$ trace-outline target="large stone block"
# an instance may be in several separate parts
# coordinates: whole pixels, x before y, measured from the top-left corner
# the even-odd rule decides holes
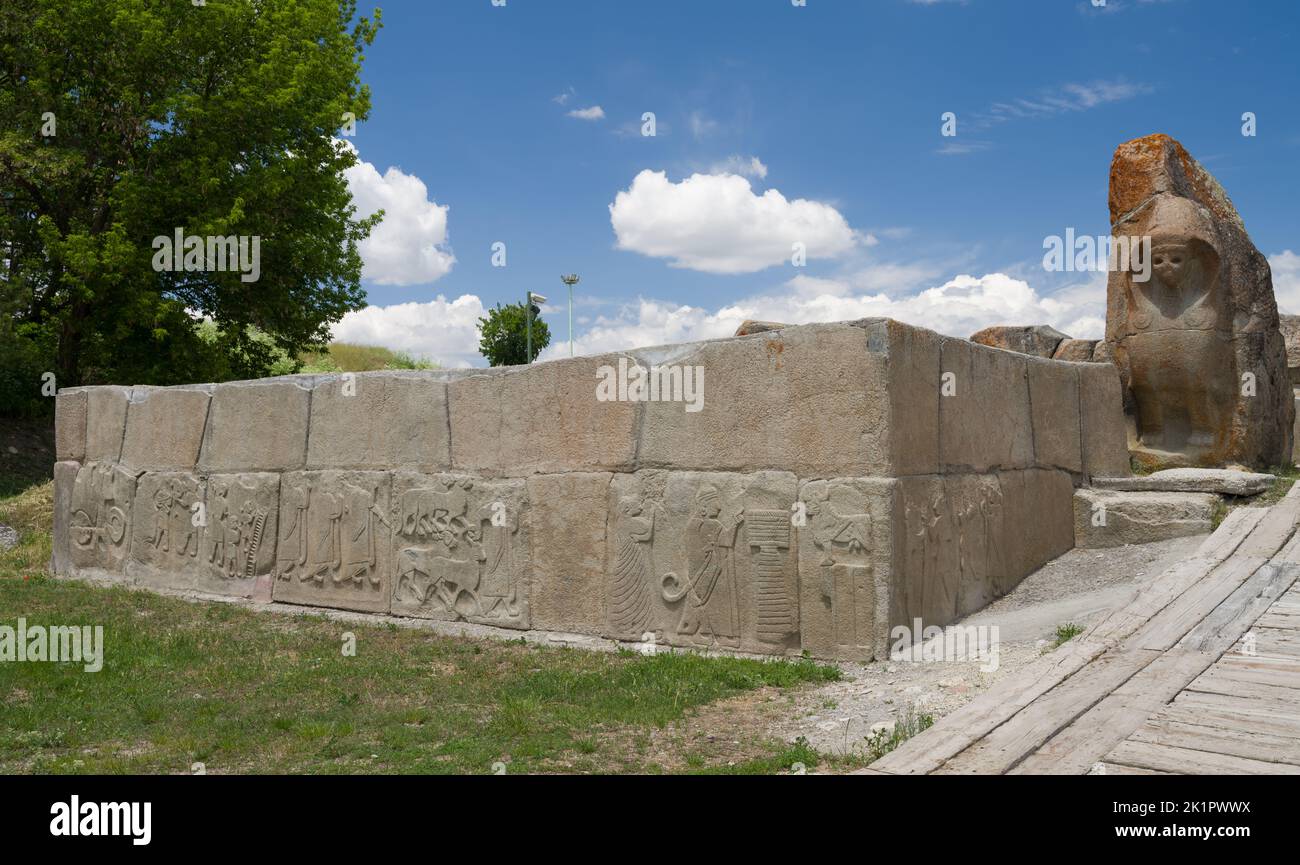
[[[937,473],[940,469],[939,426],[941,375],[941,347],[944,339],[936,333],[888,319],[866,319],[855,323],[868,332],[868,352],[885,360],[889,411],[884,436],[887,443],[885,469],[873,469],[878,474],[894,476]],[[879,400],[879,380],[873,376],[865,380],[868,401]],[[870,418],[872,424],[878,422],[873,414]],[[880,436],[876,432],[870,442]]]
[[[1034,464],[1034,456],[1027,376],[1028,359],[1025,355],[974,344],[958,339],[945,339],[942,344],[941,366],[944,377],[939,402],[939,438],[941,471],[954,472],[1028,468]]]
[[[1179,537],[1209,533],[1212,529],[1213,512],[1220,499],[1214,494],[1175,492],[1143,492],[1079,489],[1074,496],[1074,532],[1076,545],[1081,548],[1100,548],[1154,542]]]
[[[61,461],[55,463],[53,471],[53,512],[51,572],[61,576],[71,575],[73,571],[71,556],[71,538],[70,525],[76,480],[81,467],[81,463],[74,461]]]
[[[279,529],[273,600],[386,614],[390,609],[392,590],[391,544],[394,515],[390,474],[382,472],[309,471],[284,473],[281,478]]]
[[[1028,378],[1033,440],[1036,461],[1039,466],[1062,469],[1074,473],[1083,472],[1078,367],[1066,363],[1030,358],[1028,362]]]
[[[998,586],[997,596],[1009,592],[1024,578],[1050,560],[1065,553],[1074,546],[1072,501],[1074,486],[1069,475],[1059,470],[1035,469],[1024,472],[1001,472],[999,476],[1005,508],[1004,517],[1003,555],[1008,565],[1006,582]]]
[[[57,394],[55,402],[55,439],[56,459],[63,461],[82,461],[86,455],[87,395],[85,389],[75,391],[62,391]]]
[[[534,475],[527,479],[528,500],[534,504],[530,511],[532,576],[531,603],[532,620],[534,628],[581,633],[602,633],[606,626],[606,527],[610,485],[613,477],[610,473],[565,473],[552,475]]]
[[[121,574],[130,547],[132,518],[136,479],[133,473],[108,463],[87,463],[78,468],[73,482],[67,519],[67,549],[72,573],[87,571]],[[61,480],[66,483],[67,468]]]
[[[126,430],[121,462],[132,469],[158,470],[188,470],[196,467],[203,439],[211,396],[209,388],[186,387],[182,388],[133,388],[126,415]]]
[[[886,657],[890,623],[895,535],[895,504],[897,480],[878,478],[809,481],[800,487],[800,501],[805,507],[804,524],[798,527],[800,591],[800,628],[802,648],[815,656],[861,661]]]
[[[1127,427],[1123,411],[1123,397],[1119,374],[1113,364],[1107,363],[1078,365],[1081,424],[1081,442],[1084,473],[1089,476],[1121,477],[1131,474]]]
[[[1055,360],[1074,362],[1094,362],[1094,354],[1098,340],[1078,339],[1065,339],[1057,347],[1052,356]]]
[[[654,401],[642,403],[643,414],[636,454],[638,466],[743,472],[780,467],[804,475],[889,474],[890,458],[888,432],[889,401],[886,352],[869,350],[867,329],[846,324],[805,326],[740,338],[632,352],[637,362],[644,368],[702,370],[705,386],[699,411],[682,402]]]
[[[609,490],[608,557],[608,636],[641,641],[650,633],[654,640],[680,646],[735,649],[772,654],[796,651],[799,645],[799,597],[795,532],[792,523],[797,492],[795,475],[784,472],[761,472],[750,475],[650,470],[614,476]]]
[[[393,476],[392,564],[393,614],[445,620],[458,620],[521,629],[530,628],[529,593],[531,583],[528,499],[524,480],[486,480],[446,474],[430,475],[402,471]]]
[[[908,623],[920,617],[925,625],[942,625],[956,617],[961,578],[952,499],[949,495],[944,476],[909,476],[899,480],[904,539],[896,564],[902,571],[900,602],[891,609],[895,624]],[[904,612],[900,618],[897,612],[899,605]]]
[[[450,436],[446,382],[430,375],[389,372],[333,377],[319,382],[312,391],[310,437],[307,460],[310,468],[362,468],[375,469],[405,467],[423,470],[445,470],[451,467]],[[478,436],[488,431],[465,430],[465,435]]]
[[[86,460],[91,461],[117,462],[122,458],[127,411],[132,388],[113,386],[99,386],[86,389],[87,405]]]
[[[1300,396],[1295,399],[1295,418],[1293,422],[1293,446],[1292,463],[1300,463]]]
[[[141,585],[192,590],[237,597],[269,596],[270,580],[275,566],[278,513],[279,475],[271,473],[217,474],[204,477],[186,471],[142,474],[136,488],[136,515],[127,573]]]
[[[1051,358],[1062,342],[1070,339],[1067,335],[1048,325],[1034,325],[1030,326],[995,326],[986,328],[972,335],[969,340],[974,343],[1044,358]]]
[[[597,400],[598,369],[618,362],[617,355],[563,360],[498,370],[451,379],[446,386],[450,421],[452,464],[455,470],[482,474],[525,476],[529,474],[597,470],[629,470],[635,461],[635,431],[640,403]]]
[[[1071,478],[1060,470],[1032,469],[987,473],[900,478],[901,538],[897,548],[895,590],[902,596],[890,606],[893,624],[910,624],[919,617],[924,626],[941,626],[978,609],[1014,588],[1026,575],[1072,547]]]
[[[1120,144],[1111,163],[1109,203],[1113,237],[1127,248],[1145,249],[1150,259],[1111,269],[1108,279],[1105,341],[1121,374],[1135,428],[1134,456],[1151,467],[1240,464],[1262,469],[1289,459],[1295,406],[1268,261],[1251,242],[1239,214],[1218,182],[1178,142],[1165,135],[1151,135]]]
[[[308,418],[311,392],[293,382],[281,380],[264,383],[244,382],[218,385],[213,392],[199,464],[206,471],[294,470],[304,467],[307,447]]]

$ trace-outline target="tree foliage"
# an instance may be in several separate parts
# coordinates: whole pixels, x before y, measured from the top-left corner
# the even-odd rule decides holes
[[[205,5],[149,0],[5,0],[0,6],[0,364],[9,356],[56,372],[59,387],[104,382],[160,384],[262,374],[279,358],[328,341],[330,324],[364,303],[358,246],[383,214],[359,221],[342,172],[356,163],[355,151],[334,139],[348,112],[362,121],[370,110],[369,90],[359,81],[363,52],[379,30],[379,17],[357,18],[355,0],[209,0]],[[260,278],[246,283],[239,272],[154,270],[154,238],[179,231],[186,235],[260,237]],[[201,320],[211,320],[217,337],[200,338]]]
[[[535,359],[550,342],[549,326],[540,318],[540,310],[534,305],[532,309],[532,357],[527,356],[527,311],[523,303],[516,303],[503,306],[498,303],[495,308],[489,310],[487,318],[479,318],[480,343],[479,350],[492,366],[513,365],[527,363]]]

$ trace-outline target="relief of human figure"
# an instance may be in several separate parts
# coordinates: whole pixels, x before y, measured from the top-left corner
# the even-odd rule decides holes
[[[484,504],[478,511],[476,519],[481,527],[481,542],[478,546],[477,558],[481,569],[481,577],[478,588],[478,598],[481,609],[480,615],[496,617],[502,614],[512,618],[520,615],[513,548],[513,537],[518,528],[516,509],[507,507],[504,502],[492,501]]]
[[[335,521],[336,530],[341,532],[346,517],[352,517],[350,523],[353,527],[348,538],[348,559],[346,569],[336,571],[334,578],[335,583],[350,582],[360,585],[367,581],[374,587],[380,587],[382,580],[378,566],[378,546],[377,537],[381,526],[391,529],[391,523],[386,513],[378,504],[379,490],[377,486],[369,491],[354,487],[349,488],[342,512]]]
[[[655,530],[655,515],[653,507],[647,514],[644,503],[637,497],[627,496],[620,499],[615,516],[616,558],[609,596],[609,621],[618,635],[639,639],[651,629],[652,599],[650,584],[652,573],[651,547]]]
[[[226,569],[227,549],[227,521],[229,517],[228,488],[224,487],[215,488],[215,493],[208,515],[212,528],[208,534],[210,546],[208,564],[216,568],[217,572],[224,573]]]
[[[148,540],[155,548],[164,552],[170,552],[170,524],[175,494],[170,485],[162,482],[154,494],[154,530],[152,535]]]
[[[290,552],[291,549],[287,543],[291,539],[296,538],[297,551],[293,558],[279,561],[279,579],[288,580],[295,571],[299,572],[299,580],[307,580],[304,569],[309,555],[308,516],[312,487],[308,484],[290,489],[285,496],[285,506],[293,510],[292,520],[287,520],[278,547],[281,551]]]
[[[697,494],[695,511],[687,525],[686,536],[687,580],[684,585],[666,575],[664,579],[664,599],[671,602],[685,598],[676,631],[679,635],[715,638],[726,643],[738,642],[740,632],[734,551],[738,528],[743,521],[743,512],[732,519],[721,520],[720,493],[714,488],[706,485]]]

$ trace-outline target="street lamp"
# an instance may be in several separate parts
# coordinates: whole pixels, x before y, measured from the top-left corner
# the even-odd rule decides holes
[[[569,308],[568,312],[569,318],[569,332],[570,356],[573,357],[574,353],[573,330],[573,286],[580,281],[579,276],[575,274],[561,275],[561,279],[568,287],[568,292]]]
[[[531,365],[533,357],[531,351],[532,307],[535,301],[538,305],[548,302],[545,296],[529,291],[526,296],[526,311],[527,327],[526,350],[526,362]]]

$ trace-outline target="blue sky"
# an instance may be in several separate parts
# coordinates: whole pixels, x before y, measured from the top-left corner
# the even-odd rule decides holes
[[[569,353],[561,273],[580,273],[575,310],[578,353],[725,335],[744,317],[805,321],[884,314],[961,336],[987,324],[1048,322],[1076,336],[1101,336],[1105,275],[1043,271],[1043,240],[1050,235],[1107,233],[1107,167],[1117,143],[1156,131],[1175,136],[1221,180],[1273,268],[1283,310],[1300,313],[1300,198],[1297,39],[1300,5],[1282,0],[1110,0],[1100,9],[1089,0],[807,0],[584,0],[392,0],[382,4],[385,25],[367,56],[362,77],[373,90],[373,113],[349,140],[364,162],[351,179],[362,210],[385,206],[390,224],[364,253],[370,309],[347,317],[336,336],[411,350],[450,365],[479,364],[473,323],[484,307],[517,300],[529,289],[548,295],[553,355]],[[807,243],[807,266],[791,265],[791,236]],[[955,113],[957,136],[941,136],[943,113]],[[1256,114],[1257,135],[1242,136],[1242,113]],[[506,267],[493,267],[493,243],[505,243]],[[656,114],[656,136],[641,135],[645,112]]]

